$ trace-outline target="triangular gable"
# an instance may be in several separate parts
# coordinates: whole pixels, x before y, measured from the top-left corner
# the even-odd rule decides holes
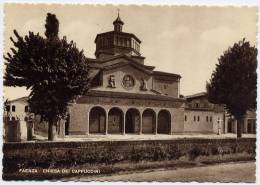
[[[28,97],[26,96],[27,97],[22,97],[8,101],[10,103],[21,101],[22,102],[27,102],[28,101]]]
[[[129,65],[139,70],[148,74],[152,74],[152,72],[154,68],[153,66],[148,66],[141,64],[130,57],[128,57],[124,55],[121,56],[116,58],[113,58],[113,60],[109,60],[105,61],[100,64],[100,68],[103,68],[104,70],[108,70],[121,67],[128,65]]]
[[[109,70],[118,68],[126,66],[130,66],[134,68],[147,74],[152,74],[152,70],[148,70],[141,66],[131,62],[118,62],[120,63],[111,64],[113,65],[108,65],[103,67],[104,70]]]

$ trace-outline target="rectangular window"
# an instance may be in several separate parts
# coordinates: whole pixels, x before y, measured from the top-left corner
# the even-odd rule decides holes
[[[200,121],[200,117],[198,115],[197,117],[197,121]]]
[[[185,123],[187,120],[187,116],[185,114]]]
[[[12,112],[15,112],[15,108],[16,109],[14,105],[12,107]]]
[[[28,106],[25,106],[25,112],[28,112]]]
[[[9,112],[10,110],[10,105],[7,105],[6,107],[6,111]]]
[[[210,122],[212,122],[212,116],[210,116]]]
[[[208,123],[208,116],[206,116],[206,120]]]
[[[196,121],[196,116],[194,116],[194,121]]]

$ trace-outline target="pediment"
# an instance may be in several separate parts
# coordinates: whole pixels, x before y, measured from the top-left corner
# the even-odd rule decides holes
[[[117,68],[120,68],[126,66],[130,66],[134,68],[147,74],[152,74],[154,67],[150,66],[148,66],[141,64],[134,60],[129,57],[119,57],[121,58],[116,58],[116,59],[105,62],[99,67],[103,68],[105,70],[109,70]]]

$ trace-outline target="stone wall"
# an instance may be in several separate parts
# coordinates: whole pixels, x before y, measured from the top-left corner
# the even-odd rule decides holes
[[[217,156],[217,161],[220,162],[226,159],[225,156],[228,156],[229,161],[238,160],[238,155],[240,160],[251,160],[255,158],[256,139],[250,138],[242,138],[238,139],[186,139],[164,140],[131,141],[100,141],[78,142],[56,142],[22,143],[4,143],[3,148],[3,152],[4,156],[3,161],[3,173],[16,173],[20,167],[25,168],[49,168],[53,167],[57,168],[62,167],[69,167],[84,164],[114,164],[120,162],[126,161],[130,162],[147,161],[174,160],[179,160],[179,159],[191,161],[197,160],[210,162],[213,159],[212,156]]]

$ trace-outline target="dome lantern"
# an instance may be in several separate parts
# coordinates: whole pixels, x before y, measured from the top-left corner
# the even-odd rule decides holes
[[[114,27],[114,31],[118,32],[122,32],[122,28],[124,24],[124,23],[121,19],[119,13],[119,8],[118,10],[118,14],[117,18],[113,23]]]

